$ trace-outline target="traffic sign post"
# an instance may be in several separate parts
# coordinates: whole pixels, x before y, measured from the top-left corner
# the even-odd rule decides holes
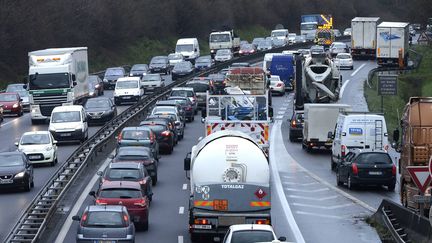
[[[397,83],[398,75],[392,74],[379,74],[378,77],[378,93],[381,97],[381,112],[384,113],[384,109],[383,105],[384,101],[384,96],[388,96],[388,95],[392,96],[397,95]]]

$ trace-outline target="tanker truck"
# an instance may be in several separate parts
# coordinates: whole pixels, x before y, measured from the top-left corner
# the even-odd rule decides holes
[[[271,224],[271,218],[270,213],[271,203],[269,161],[267,155],[251,137],[241,131],[225,130],[210,134],[197,143],[184,160],[184,168],[190,181],[189,218],[189,231],[192,242],[203,242],[210,239],[217,240],[225,234],[229,227],[234,224]]]

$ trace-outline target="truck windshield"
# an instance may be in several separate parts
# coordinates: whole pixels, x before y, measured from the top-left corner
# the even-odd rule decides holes
[[[283,36],[282,37],[286,35],[288,33],[285,31],[273,31],[271,34],[272,37],[279,37]]]
[[[193,45],[191,44],[185,44],[181,45],[177,45],[176,48],[176,50],[174,51],[179,52],[190,52],[194,51]]]
[[[311,24],[301,24],[301,30],[313,30],[317,29],[317,24],[313,23],[309,23]]]
[[[46,89],[65,88],[70,88],[70,84],[69,75],[68,73],[53,73],[49,74],[36,74],[30,75],[29,84],[29,89],[32,90]]]
[[[80,122],[81,120],[79,111],[67,111],[63,112],[56,112],[52,113],[52,115],[51,122],[54,123],[75,122]]]
[[[210,42],[229,42],[230,40],[230,35],[228,34],[214,34],[210,36]]]

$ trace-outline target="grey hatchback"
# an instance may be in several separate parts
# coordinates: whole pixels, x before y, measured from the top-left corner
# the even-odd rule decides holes
[[[135,242],[135,227],[132,222],[125,206],[115,205],[105,205],[101,206],[97,205],[92,205],[86,207],[82,216],[75,215],[71,218],[76,221],[80,221],[80,224],[78,225],[76,241],[77,243],[92,242],[128,242],[132,243]]]

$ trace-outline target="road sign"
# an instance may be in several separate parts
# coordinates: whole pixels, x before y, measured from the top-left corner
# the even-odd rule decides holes
[[[385,74],[380,74],[378,77],[378,95],[397,95],[397,81],[398,75]]]
[[[413,181],[423,194],[424,194],[432,179],[431,175],[429,171],[429,166],[408,166],[407,169]]]
[[[430,204],[432,201],[432,196],[426,196],[414,195],[414,202],[421,203],[425,204],[426,203]]]

